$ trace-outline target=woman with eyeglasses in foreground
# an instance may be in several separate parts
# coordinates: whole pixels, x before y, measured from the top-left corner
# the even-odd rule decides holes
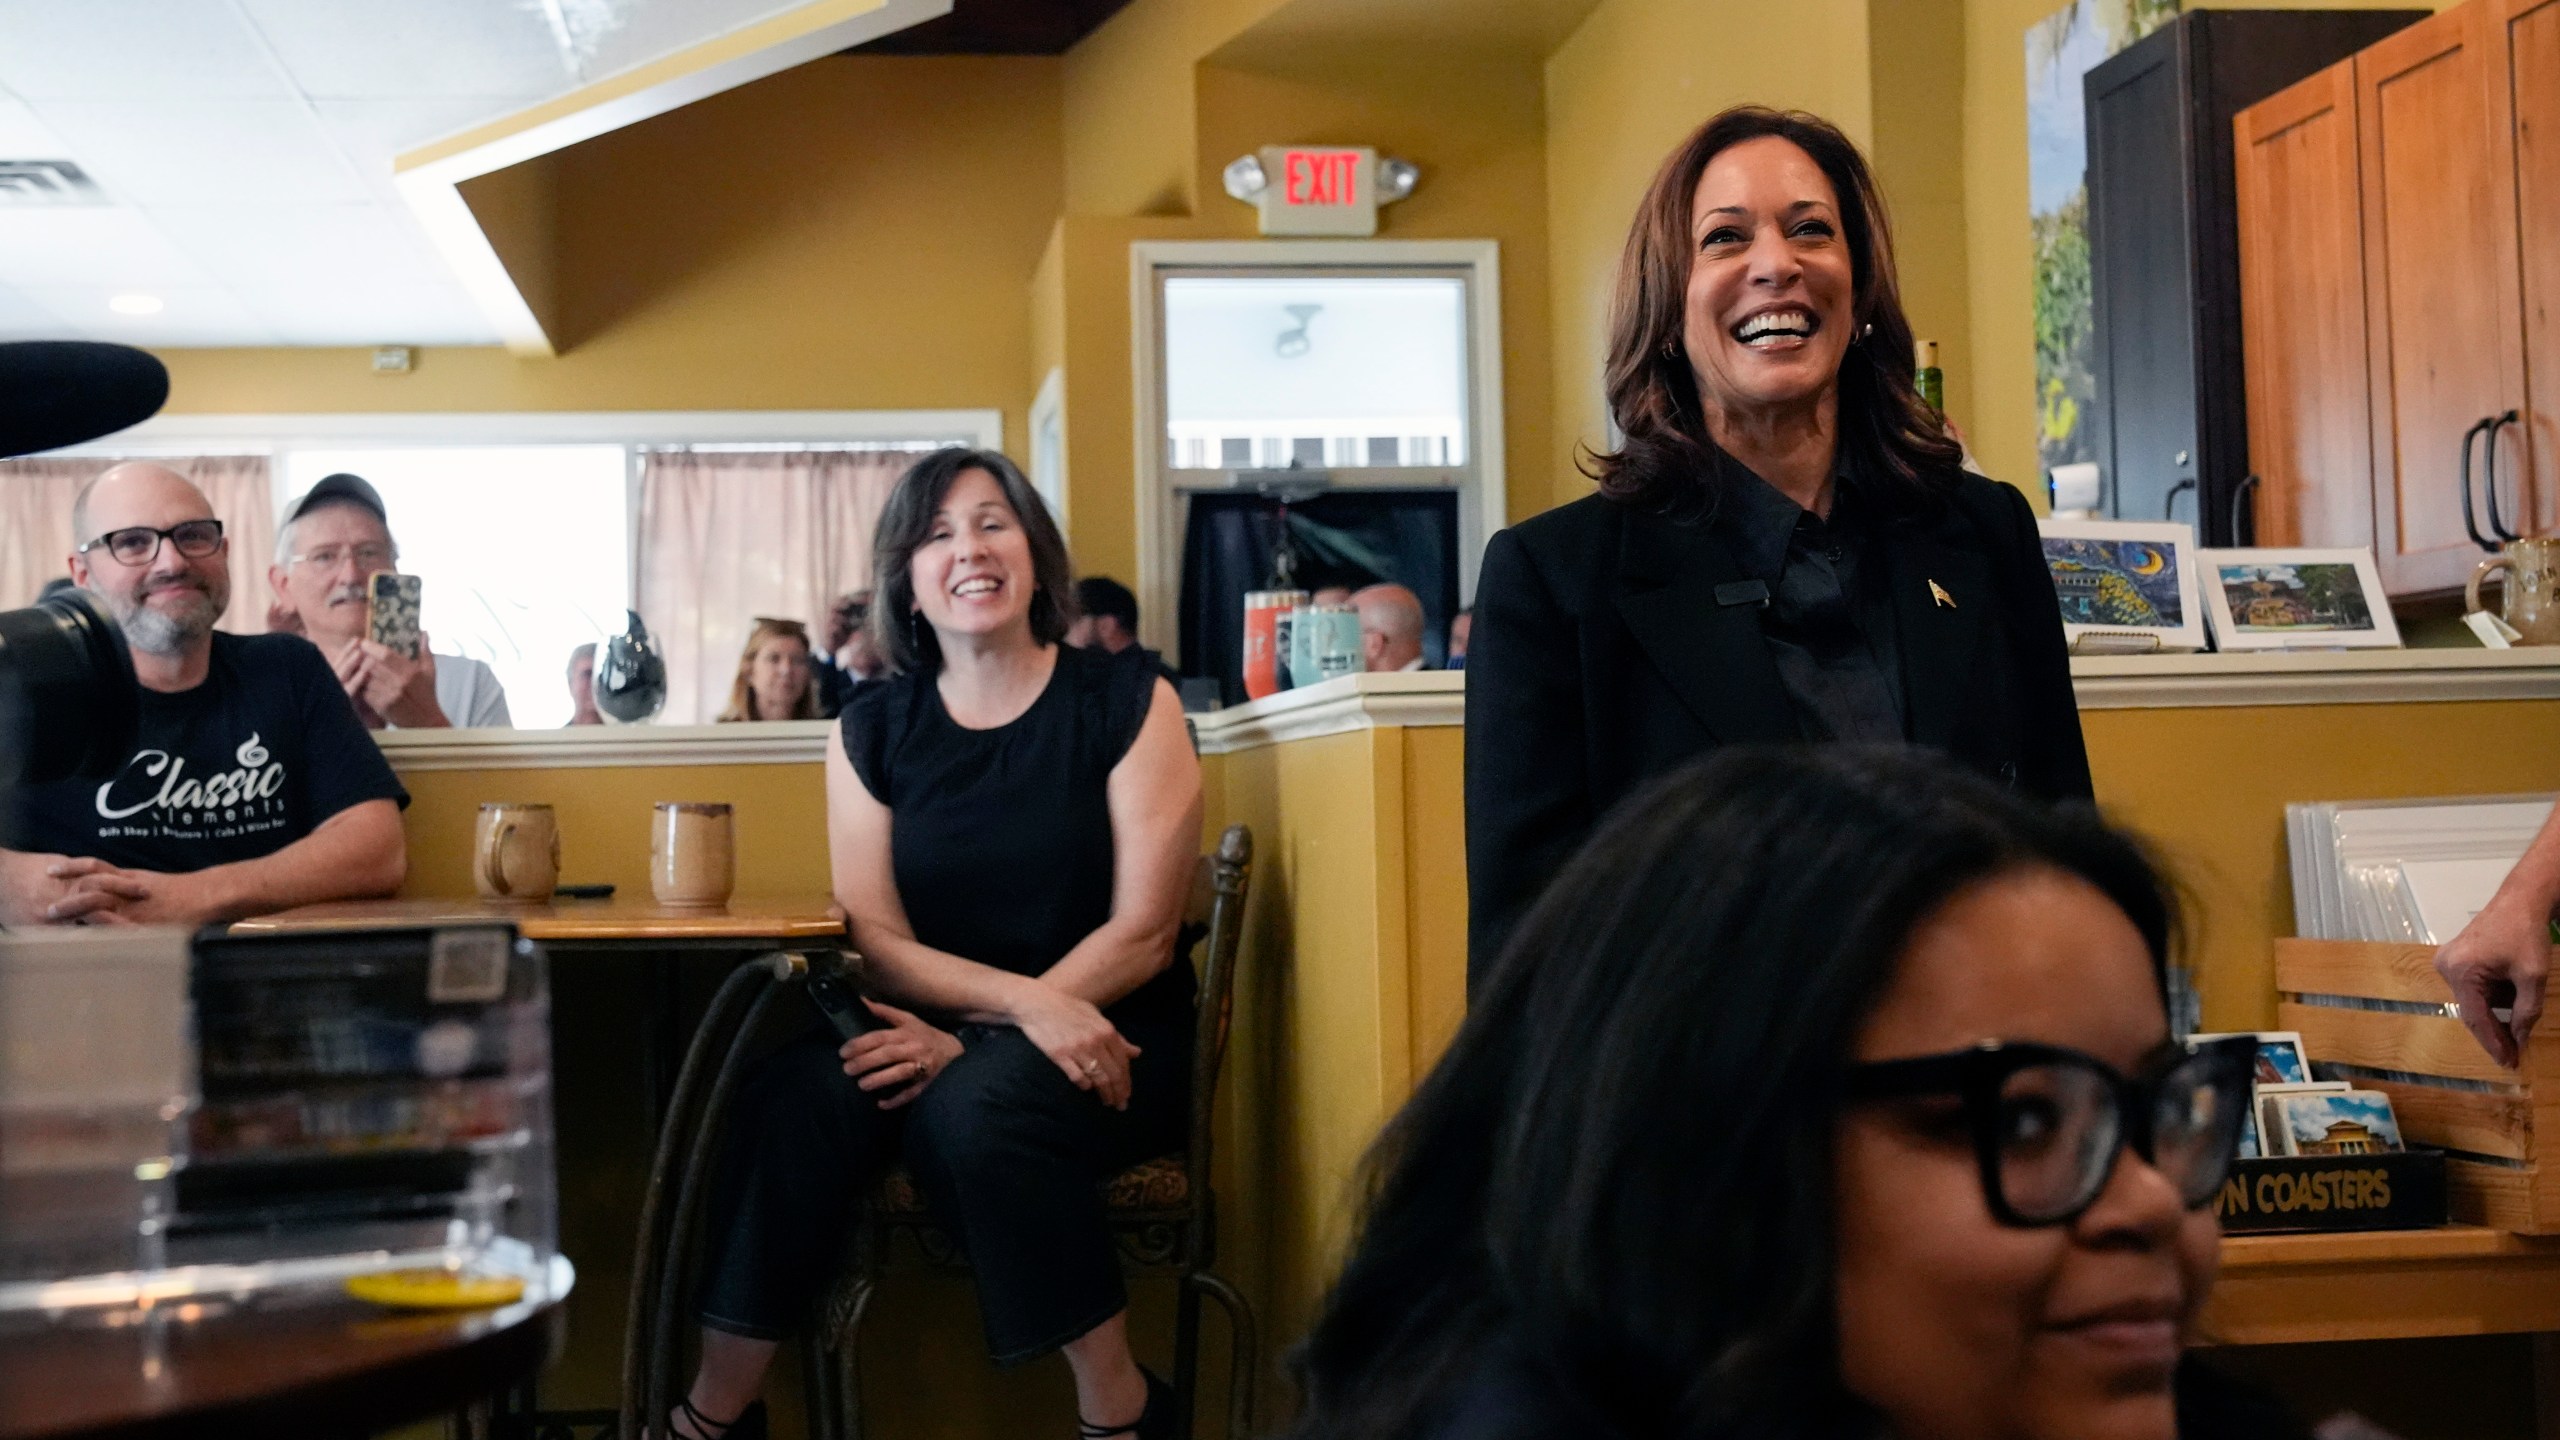
[[[1576,857],[1523,921],[1449,1052],[1378,1143],[1362,1237],[1296,1362],[1307,1400],[1295,1436],[1515,1440],[1537,1437],[1851,1437],[2136,1440],[2291,1432],[2219,1382],[2181,1380],[2181,1358],[2216,1270],[2220,1231],[2209,1205],[2228,1168],[2248,1093],[2251,1041],[2187,1050],[2168,1036],[2163,977],[2176,917],[2170,893],[2135,845],[2084,811],[2016,799],[1940,758],[1857,747],[1747,748],[1684,769],[1630,805]]]

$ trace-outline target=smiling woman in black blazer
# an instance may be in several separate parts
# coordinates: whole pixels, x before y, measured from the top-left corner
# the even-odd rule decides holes
[[[1484,978],[1516,919],[1612,806],[1647,779],[1716,746],[1757,741],[1911,742],[1937,749],[2043,798],[2087,800],[2092,790],[2059,615],[2030,508],[2019,491],[1968,472],[1941,418],[1919,398],[1880,196],[1863,158],[1837,127],[1811,116],[1742,106],[1713,118],[1666,159],[1640,206],[1622,258],[1611,311],[1607,393],[1625,444],[1592,460],[1600,491],[1495,535],[1483,556],[1470,649],[1466,755],[1471,989]]]

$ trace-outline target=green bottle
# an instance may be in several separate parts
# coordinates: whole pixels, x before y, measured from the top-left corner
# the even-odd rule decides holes
[[[1938,344],[1932,340],[1918,340],[1917,345],[1917,387],[1921,398],[1932,410],[1944,413],[1943,373],[1938,364]]]

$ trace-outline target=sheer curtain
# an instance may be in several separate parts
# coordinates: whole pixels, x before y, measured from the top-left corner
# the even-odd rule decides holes
[[[30,604],[47,581],[67,574],[67,556],[73,547],[72,508],[79,489],[114,460],[21,459],[0,461],[0,609]],[[259,454],[159,459],[198,485],[224,523],[229,548],[231,600],[217,627],[236,634],[263,633],[269,592],[266,574],[271,561],[275,525],[269,459]]]
[[[669,672],[669,696],[660,720],[677,724],[708,723],[726,703],[746,637],[759,615],[803,620],[817,641],[834,598],[870,584],[870,550],[877,518],[897,478],[927,451],[652,452],[643,456],[635,574],[636,607],[663,649]]]

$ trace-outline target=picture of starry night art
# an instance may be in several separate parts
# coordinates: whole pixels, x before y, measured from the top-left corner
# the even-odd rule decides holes
[[[2184,625],[2178,555],[2170,545],[2138,540],[2069,538],[2047,535],[2041,540],[2065,624],[2113,627],[2176,628]]]

